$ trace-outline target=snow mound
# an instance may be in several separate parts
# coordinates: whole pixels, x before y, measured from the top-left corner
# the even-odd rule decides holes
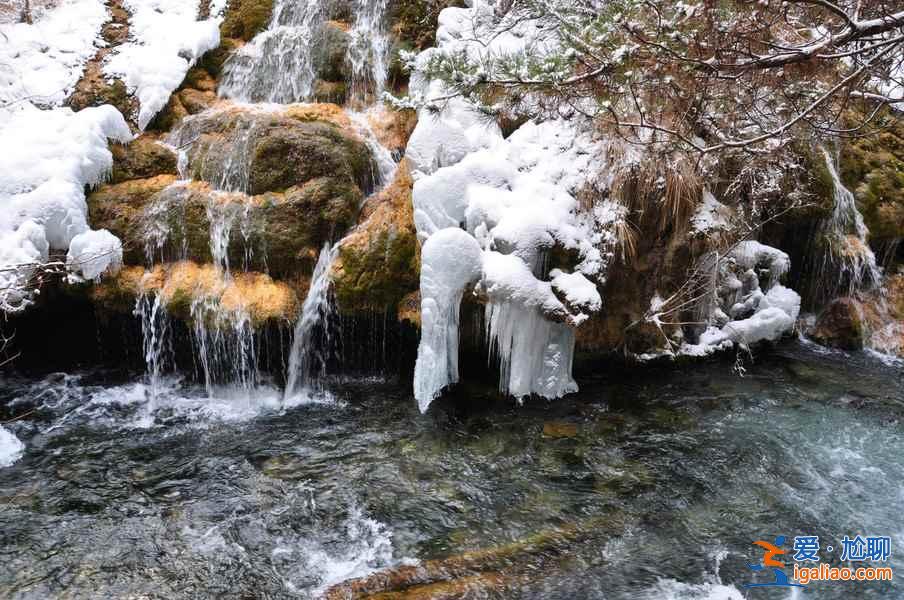
[[[107,145],[108,139],[125,143],[133,138],[128,126],[117,109],[107,105],[74,112],[67,108],[40,110],[29,104],[22,104],[0,127],[0,138],[7,140],[17,151],[0,153],[0,202],[5,207],[0,216],[0,309],[9,311],[20,310],[28,305],[31,295],[25,290],[38,262],[47,262],[51,251],[69,251],[67,262],[73,276],[93,279],[121,265],[122,251],[120,241],[107,231],[92,231],[88,224],[84,187],[99,183],[107,177],[112,167],[112,156]]]
[[[778,283],[778,279],[790,269],[790,259],[786,253],[755,241],[746,241],[740,243],[719,265],[718,297],[709,308],[705,319],[708,324],[696,344],[683,343],[678,353],[690,356],[705,356],[717,351],[737,346],[744,348],[759,342],[777,340],[792,330],[800,313],[801,298],[796,292]],[[761,285],[768,291],[763,292]]]
[[[131,41],[121,45],[111,55],[104,66],[104,71],[107,75],[121,77],[131,92],[137,96],[140,106],[138,121],[139,128],[143,130],[153,118],[167,103],[171,94],[182,82],[187,72],[206,51],[216,48],[220,42],[219,32],[220,16],[197,22],[199,0],[124,0],[124,7],[131,12]]]
[[[0,467],[8,467],[20,459],[24,452],[25,446],[16,436],[1,426],[0,427]]]
[[[96,52],[95,46],[103,43],[99,38],[101,27],[109,18],[107,8],[102,0],[64,0],[59,6],[39,14],[32,23],[0,24],[0,107],[16,109],[19,104],[29,102],[43,106],[59,105],[65,100],[80,77],[85,64]],[[12,116],[10,111],[0,108],[0,124]]]

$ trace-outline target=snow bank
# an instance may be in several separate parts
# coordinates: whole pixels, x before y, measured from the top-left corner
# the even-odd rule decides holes
[[[425,242],[422,258],[422,335],[414,384],[416,397],[423,411],[444,386],[457,381],[458,313],[462,293],[470,286],[486,299],[487,340],[500,361],[500,391],[519,397],[533,394],[556,398],[577,389],[571,375],[575,328],[603,305],[596,285],[602,282],[611,253],[600,251],[615,241],[609,227],[618,210],[583,210],[573,194],[601,169],[603,149],[588,133],[592,125],[577,118],[525,123],[505,140],[496,122],[462,98],[436,100],[445,94],[440,83],[427,81],[417,69],[412,77],[412,95],[425,101],[405,154],[415,166],[413,194],[414,218],[419,238]],[[438,48],[422,52],[414,62],[422,70],[437,53],[462,51],[470,54],[510,52],[536,47],[544,32],[533,23],[502,24],[494,18],[492,7],[481,2],[472,8],[447,8],[439,15]],[[548,258],[556,251],[574,257],[576,264],[547,266]],[[452,269],[449,263],[462,257],[464,273]]]
[[[137,96],[140,104],[138,124],[142,131],[156,114],[166,105],[172,92],[180,85],[189,69],[207,51],[219,46],[219,26],[221,16],[197,22],[199,0],[125,0],[123,4],[131,14],[130,25],[131,41],[121,45],[108,58],[104,68],[106,74],[122,78],[129,90]]]
[[[108,149],[108,139],[127,143],[132,137],[128,126],[117,109],[107,105],[75,112],[67,108],[39,110],[28,103],[9,113],[7,121],[0,123],[0,138],[16,151],[0,152],[0,201],[5,209],[0,214],[0,310],[20,310],[28,304],[29,294],[22,291],[34,270],[34,263],[47,261],[51,250],[70,251],[66,261],[75,277],[96,278],[106,270],[119,268],[123,251],[118,240],[107,231],[92,231],[88,225],[84,186],[97,184],[107,176],[112,166],[112,156]]]
[[[59,6],[39,14],[33,24],[21,23],[0,25],[0,107],[12,107],[25,102],[46,106],[60,105],[70,93],[80,77],[85,64],[96,52],[95,44],[102,44],[99,38],[101,26],[110,18],[103,0],[64,0]],[[0,124],[12,114],[0,109]]]
[[[7,467],[19,460],[24,452],[25,446],[16,436],[1,426],[0,427],[0,467]]]

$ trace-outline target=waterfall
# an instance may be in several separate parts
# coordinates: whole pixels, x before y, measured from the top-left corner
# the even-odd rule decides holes
[[[336,254],[336,248],[325,244],[319,255],[311,280],[308,292],[295,328],[289,364],[287,383],[284,396],[287,400],[307,390],[318,390],[325,375],[332,339],[330,323],[335,311],[330,300],[330,268]],[[315,339],[319,332],[323,339]]]
[[[325,0],[276,0],[269,24],[266,29],[233,54],[225,64],[223,78],[219,87],[219,94],[223,97],[245,102],[269,102],[283,104],[311,100],[318,73],[318,60],[323,60],[324,49],[330,42],[325,34],[325,23],[333,16]],[[345,59],[350,96],[365,103],[379,96],[385,84],[390,44],[385,28],[385,18],[388,0],[354,0],[349,8],[354,20],[349,31]]]
[[[261,384],[260,359],[262,341],[247,310],[221,306],[223,291],[250,268],[254,246],[252,238],[250,168],[259,120],[238,115],[227,140],[208,141],[203,134],[212,109],[186,118],[166,139],[178,154],[179,180],[161,192],[144,213],[145,249],[148,264],[189,259],[187,235],[178,217],[193,193],[192,179],[207,181],[211,189],[205,209],[209,228],[209,249],[216,273],[205,272],[189,303],[190,339],[198,373],[211,397],[218,385],[230,384],[249,392]],[[342,9],[325,0],[276,0],[267,28],[227,59],[219,86],[219,96],[244,102],[287,104],[311,99],[321,63],[331,58],[328,34],[337,35],[344,48],[344,71],[351,96],[362,111],[347,113],[375,158],[377,188],[393,178],[396,164],[391,152],[380,144],[369,122],[368,103],[378,96],[385,85],[389,45],[384,23],[388,0],[353,0],[347,10],[351,20],[347,33],[336,34],[344,27],[328,22]],[[288,368],[286,399],[319,387],[334,345],[330,323],[335,320],[330,291],[330,267],[339,247],[326,244],[321,252],[296,324]],[[171,335],[165,305],[166,295],[161,288],[144,294],[134,310],[142,318],[149,377],[159,378]],[[245,250],[241,265],[235,264],[239,242]],[[272,104],[260,110],[277,110]]]
[[[276,0],[268,27],[230,57],[225,66],[218,93],[224,97],[246,102],[264,102],[287,103],[305,100],[310,97],[316,74],[313,61],[315,44],[318,40],[325,17],[324,8],[319,0],[306,0],[295,2],[291,0]]]
[[[822,298],[829,299],[842,295],[849,295],[875,287],[880,281],[881,275],[873,252],[868,243],[869,232],[857,207],[853,193],[845,187],[838,173],[836,162],[825,148],[821,148],[827,169],[833,183],[833,212],[823,223],[820,231],[825,247],[822,258],[821,273],[817,280]]]
[[[147,374],[149,389],[147,410],[149,416],[155,408],[155,401],[162,389],[162,376],[167,361],[172,353],[169,334],[169,318],[162,304],[160,295],[156,293],[140,293],[136,300],[134,314],[140,318],[143,342],[143,351],[147,367]]]
[[[377,98],[384,88],[388,66],[388,59],[390,44],[384,28],[384,22],[388,0],[356,0],[354,9],[355,21],[349,33],[350,39],[346,57],[350,67],[349,84],[353,98],[365,100],[370,94]]]

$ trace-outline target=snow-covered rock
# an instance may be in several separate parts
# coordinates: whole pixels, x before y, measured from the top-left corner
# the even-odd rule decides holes
[[[405,153],[415,166],[413,192],[414,216],[419,238],[425,242],[422,258],[422,335],[415,378],[415,394],[423,411],[444,386],[457,381],[458,304],[464,288],[472,284],[486,300],[487,336],[500,361],[500,391],[519,397],[534,394],[553,398],[578,389],[571,376],[575,328],[603,305],[596,284],[603,282],[610,253],[601,251],[614,241],[609,226],[618,210],[585,210],[574,197],[578,189],[601,170],[603,147],[591,135],[592,125],[577,118],[525,123],[505,140],[496,122],[463,98],[445,98],[441,83],[427,81],[417,69],[412,77],[412,94],[425,102]],[[439,15],[438,48],[425,51],[414,62],[421,70],[441,52],[467,52],[473,56],[542,47],[546,31],[531,23],[500,23],[487,3],[476,3],[472,8],[447,8]],[[576,263],[547,272],[547,256],[558,247],[576,257]],[[459,253],[467,256],[468,277],[461,279],[447,265]]]
[[[171,94],[182,82],[187,72],[206,51],[216,48],[220,43],[219,30],[220,16],[200,21],[196,19],[199,6],[198,0],[125,0],[123,4],[131,13],[130,26],[131,40],[119,46],[108,58],[104,68],[105,74],[122,78],[129,90],[137,96],[140,106],[138,118],[139,128],[144,129],[153,118],[167,103]]]
[[[121,264],[122,250],[118,240],[106,231],[93,232],[88,223],[84,187],[101,183],[112,168],[112,156],[108,148],[108,139],[125,143],[132,138],[128,125],[116,109],[107,105],[75,112],[67,108],[40,110],[29,104],[22,104],[0,127],[0,137],[11,151],[0,152],[0,203],[4,207],[0,214],[0,305],[3,310],[18,310],[28,305],[29,295],[23,292],[38,263],[47,261],[50,251],[69,251],[67,262],[74,276],[94,279],[105,271],[116,269]]]

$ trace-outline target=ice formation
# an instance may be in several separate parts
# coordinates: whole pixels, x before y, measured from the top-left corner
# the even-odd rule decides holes
[[[110,17],[103,0],[65,0],[60,5],[37,15],[33,23],[0,24],[0,108],[0,125],[13,114],[6,109],[30,102],[40,106],[52,106],[61,104],[69,94],[81,75],[84,65],[96,52],[95,44],[103,24]]]
[[[167,103],[172,92],[180,85],[189,69],[205,52],[219,46],[219,17],[198,21],[197,17],[199,4],[198,0],[125,0],[123,4],[131,13],[130,26],[131,39],[115,49],[104,66],[104,72],[109,75],[121,77],[131,92],[135,94],[139,101],[138,126],[143,130],[153,118]]]
[[[532,394],[553,398],[578,389],[571,376],[575,327],[603,305],[596,285],[603,280],[609,254],[600,250],[613,240],[608,226],[614,210],[583,210],[573,194],[597,171],[602,147],[587,133],[591,128],[577,117],[525,123],[505,140],[496,122],[463,99],[455,98],[436,106],[430,100],[443,96],[442,85],[414,72],[411,94],[425,100],[405,154],[416,168],[413,195],[415,225],[423,245],[421,284],[422,334],[414,380],[415,395],[423,411],[447,384],[457,381],[459,300],[469,288],[486,298],[487,341],[500,362],[500,391],[520,398]],[[479,2],[474,8],[447,8],[439,15],[438,48],[425,51],[414,62],[422,67],[437,51],[510,52],[538,44],[537,24],[522,23],[497,26],[491,6]],[[576,257],[576,264],[549,270],[549,256],[558,248]],[[477,35],[491,42],[480,43]]]
[[[29,104],[23,104],[11,112],[7,121],[0,123],[0,137],[17,151],[0,152],[0,202],[4,207],[0,219],[0,264],[6,268],[0,272],[3,310],[18,310],[26,306],[30,299],[26,285],[38,263],[47,262],[52,251],[68,251],[66,262],[73,276],[94,279],[107,270],[115,269],[121,264],[122,250],[119,241],[107,231],[92,231],[88,224],[84,187],[97,184],[107,176],[112,166],[112,157],[107,145],[108,139],[126,143],[132,136],[121,114],[109,105],[74,112],[67,108],[40,110]]]
[[[17,437],[2,426],[0,426],[0,468],[10,466],[18,460],[24,452],[25,446]]]

